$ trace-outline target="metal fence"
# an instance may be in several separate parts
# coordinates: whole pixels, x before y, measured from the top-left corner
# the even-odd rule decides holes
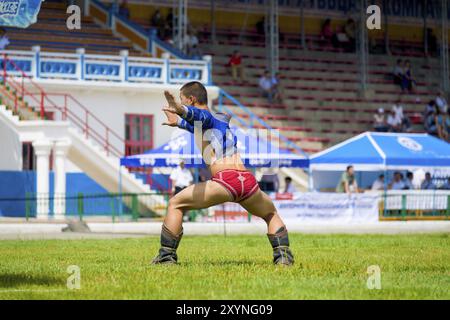
[[[77,219],[82,220],[92,218],[102,218],[112,222],[121,221],[136,221],[147,218],[158,218],[166,215],[170,193],[159,192],[155,193],[113,193],[91,194],[78,193],[73,195],[47,195],[31,193],[27,193],[25,197],[21,198],[0,198],[0,216],[9,217],[25,218],[27,220],[37,218],[44,219],[48,217],[48,219]],[[185,213],[185,219],[191,221],[195,221],[203,215],[208,214],[207,210],[191,210]]]
[[[450,195],[448,191],[435,190],[437,191],[415,191],[406,193],[404,192],[391,192],[384,193],[380,200],[380,220],[440,220],[449,219],[450,215]]]
[[[136,221],[140,218],[152,218],[165,215],[170,194],[166,193],[144,193],[138,194],[116,193],[88,194],[80,193],[73,195],[40,195],[29,193],[23,198],[0,198],[0,212],[2,216],[17,217],[24,217],[27,219],[47,216],[54,219],[58,214],[67,218],[78,218],[81,220],[88,217],[104,217],[111,218],[113,222],[117,219],[131,221]]]

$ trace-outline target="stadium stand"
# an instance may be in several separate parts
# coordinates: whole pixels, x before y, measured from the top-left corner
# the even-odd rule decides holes
[[[107,54],[117,55],[122,50],[129,50],[129,54],[135,56],[144,56],[148,54],[134,48],[132,43],[121,39],[113,35],[112,31],[104,28],[98,24],[90,16],[83,16],[81,22],[82,28],[78,30],[67,30],[66,23],[68,16],[66,12],[66,5],[60,1],[44,1],[38,17],[38,22],[32,25],[25,31],[21,29],[9,27],[5,29],[10,40],[9,50],[28,50],[35,45],[40,45],[42,51],[59,52],[68,52],[73,53],[78,48],[86,48],[86,53]]]
[[[372,129],[373,115],[377,109],[381,107],[388,111],[400,97],[406,114],[413,123],[412,131],[423,132],[422,117],[424,106],[429,99],[434,97],[439,87],[439,62],[437,58],[431,57],[424,58],[422,40],[415,35],[408,37],[399,37],[389,40],[390,55],[384,54],[384,42],[381,34],[371,33],[372,47],[378,54],[370,55],[369,76],[370,89],[364,98],[360,96],[359,66],[356,54],[344,52],[342,48],[335,48],[316,33],[305,35],[307,50],[304,50],[299,33],[285,32],[280,33],[280,72],[284,98],[282,104],[268,104],[267,99],[262,98],[258,86],[258,79],[266,68],[265,45],[264,36],[259,34],[255,28],[217,27],[216,32],[216,43],[211,45],[211,26],[194,18],[190,20],[199,37],[201,53],[213,56],[213,81],[272,126],[278,129],[307,152],[315,152],[360,133]],[[418,88],[415,92],[402,95],[398,86],[394,85],[390,75],[398,57],[411,60]],[[227,64],[232,53],[237,49],[242,53],[247,83],[234,83]],[[148,30],[150,26],[150,19],[137,15],[133,17],[133,10],[130,19]],[[230,109],[244,119],[249,116],[230,103]]]
[[[281,50],[280,70],[284,97],[283,104],[272,105],[259,95],[258,80],[266,66],[264,49],[253,46],[252,42],[241,41],[239,45],[233,43],[219,44],[228,35],[218,36],[219,45],[210,46],[206,37],[201,37],[203,53],[213,55],[213,79],[216,84],[222,87],[267,121],[274,127],[279,129],[292,140],[297,142],[304,150],[312,152],[372,128],[373,114],[377,108],[382,107],[389,110],[402,93],[389,77],[396,59],[382,55],[371,56],[370,75],[371,94],[366,98],[358,97],[359,75],[356,55],[347,53],[335,53],[296,49]],[[419,122],[424,103],[437,92],[438,84],[438,72],[431,72],[438,68],[438,62],[431,59],[427,65],[422,59],[411,58],[416,69],[415,76],[418,82],[418,90],[413,94],[406,94],[402,99],[407,115]],[[235,84],[226,65],[233,50],[238,47],[243,55],[247,84]],[[423,128],[418,124],[413,130],[419,131]]]

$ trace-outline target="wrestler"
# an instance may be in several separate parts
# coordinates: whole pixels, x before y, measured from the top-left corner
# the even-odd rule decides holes
[[[289,244],[288,232],[273,203],[267,194],[261,191],[253,174],[246,169],[236,148],[237,138],[230,130],[229,123],[230,118],[226,115],[219,113],[213,115],[208,108],[207,92],[204,86],[198,82],[189,82],[180,89],[180,104],[168,91],[164,92],[168,105],[163,110],[168,118],[164,125],[181,128],[195,134],[197,140],[197,133],[201,134],[201,150],[203,158],[211,171],[212,179],[208,181],[189,186],[174,196],[169,200],[167,213],[162,227],[161,238],[161,247],[158,254],[153,260],[152,264],[170,264],[177,263],[178,258],[176,252],[183,234],[182,222],[183,212],[187,210],[203,209],[227,202],[237,202],[248,212],[265,220],[268,228],[268,237],[273,249],[273,263],[279,265],[293,265],[294,259]]]

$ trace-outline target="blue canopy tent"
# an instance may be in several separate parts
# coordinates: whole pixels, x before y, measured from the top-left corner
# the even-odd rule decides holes
[[[393,133],[382,133],[366,132],[323,151],[315,154],[310,157],[310,166],[311,170],[331,171],[338,170],[344,170],[349,164],[354,165],[356,170],[365,171],[373,171],[418,168],[438,168],[450,166],[450,144],[427,134]]]
[[[358,181],[368,183],[372,181],[378,176],[378,172],[385,172],[385,177],[388,171],[423,169],[433,169],[450,168],[450,144],[427,134],[399,133],[384,133],[366,132],[345,141],[321,152],[315,154],[310,157],[310,186],[319,188],[330,189],[348,165],[353,165],[358,174]],[[363,176],[360,172],[366,172]]]
[[[281,148],[270,142],[264,137],[253,135],[251,131],[243,130],[236,127],[232,128],[237,137],[237,146],[241,156],[246,166],[251,168],[266,167],[283,167],[308,168],[309,162],[306,154],[294,154],[289,150]],[[148,151],[143,154],[130,156],[122,158],[120,162],[121,166],[134,167],[175,167],[179,164],[180,160],[184,160],[186,167],[193,167],[197,168],[205,166],[200,152],[195,142],[195,135],[183,131],[158,148]]]

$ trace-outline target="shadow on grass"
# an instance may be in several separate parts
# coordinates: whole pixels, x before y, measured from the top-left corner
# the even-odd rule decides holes
[[[254,267],[259,266],[266,265],[266,263],[254,260],[216,260],[210,261],[206,260],[208,261],[194,261],[196,262],[192,261],[183,262],[182,265],[185,266],[200,266],[225,267],[229,266],[232,267],[234,266],[239,267],[245,266],[249,267],[252,266]]]
[[[0,274],[0,289],[17,287],[23,285],[42,285],[46,286],[55,285],[59,285],[64,284],[64,281],[58,278],[45,276],[39,276],[24,274]]]

